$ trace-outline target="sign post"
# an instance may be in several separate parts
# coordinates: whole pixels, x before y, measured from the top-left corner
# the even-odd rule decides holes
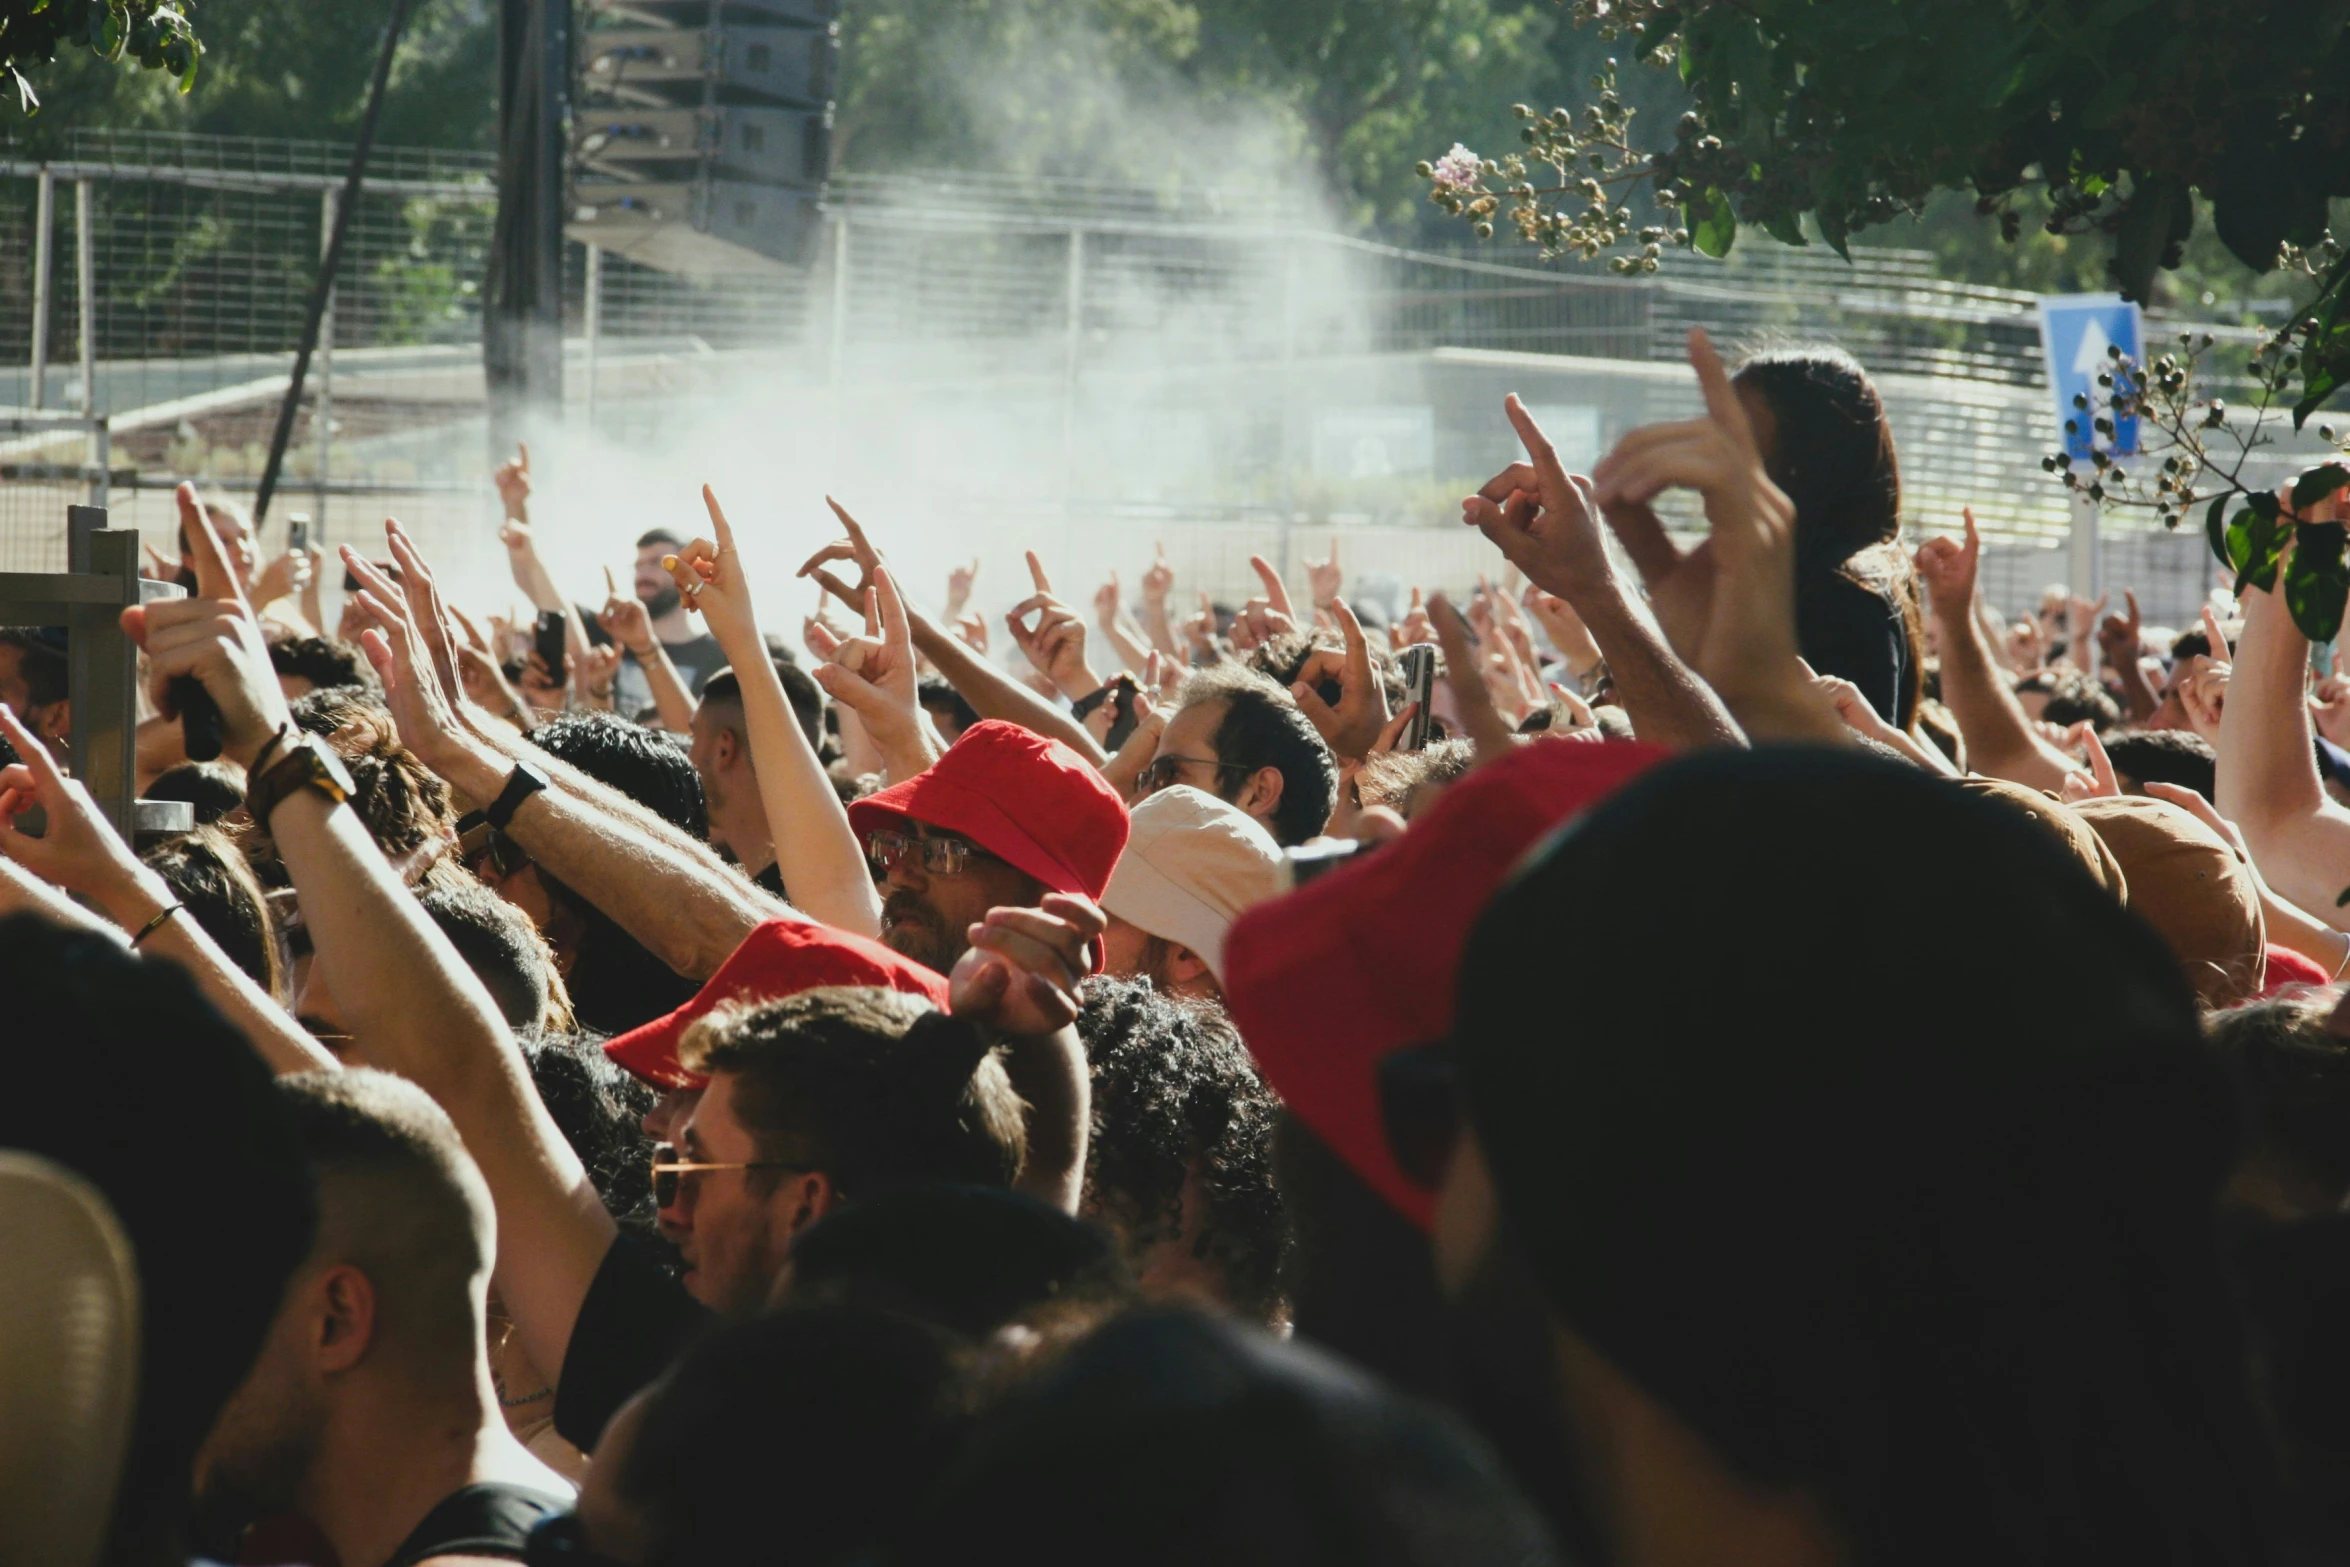
[[[2045,363],[2063,450],[2073,458],[2083,486],[2073,490],[2068,574],[2073,594],[2094,600],[2103,590],[2098,505],[2085,495],[2096,451],[2115,457],[2135,455],[2140,447],[2137,416],[2114,414],[2112,385],[2098,385],[2098,376],[2118,369],[2113,349],[2134,366],[2143,365],[2142,319],[2138,305],[2114,293],[2042,297],[2038,307]],[[2095,429],[2096,419],[2111,420],[2111,436]]]

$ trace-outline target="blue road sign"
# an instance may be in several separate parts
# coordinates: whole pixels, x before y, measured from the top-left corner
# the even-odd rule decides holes
[[[2138,451],[2138,421],[2135,416],[2116,418],[2111,439],[2094,432],[2093,420],[2112,417],[2112,388],[2097,385],[2097,375],[2113,370],[2110,349],[2117,348],[2135,364],[2143,365],[2141,316],[2138,305],[2115,294],[2044,296],[2039,303],[2040,325],[2048,380],[2054,397],[2058,426],[2064,449],[2076,459],[2087,459],[2096,448],[2121,456]],[[2076,406],[2075,398],[2086,398],[2087,407]]]

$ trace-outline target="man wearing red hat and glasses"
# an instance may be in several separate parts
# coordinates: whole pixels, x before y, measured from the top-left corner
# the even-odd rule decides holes
[[[970,945],[968,933],[995,907],[1037,907],[1050,892],[1100,899],[1129,836],[1126,808],[1098,771],[1066,745],[1005,721],[987,720],[970,727],[928,771],[848,806],[849,821],[864,846],[883,890],[881,939],[891,949],[940,973],[948,973]]]

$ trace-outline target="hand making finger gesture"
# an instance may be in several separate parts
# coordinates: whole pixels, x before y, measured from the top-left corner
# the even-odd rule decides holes
[[[1343,598],[1335,598],[1330,606],[1344,637],[1344,652],[1322,648],[1310,653],[1292,689],[1293,696],[1336,755],[1342,758],[1367,756],[1389,721],[1385,691],[1372,666],[1368,641],[1355,614]],[[1324,702],[1316,687],[1331,679],[1336,679],[1341,692],[1336,707]]]
[[[967,930],[971,945],[950,974],[950,1011],[997,1033],[1023,1038],[1051,1034],[1073,1023],[1079,1011],[1079,985],[1091,970],[1088,945],[1106,929],[1106,918],[1090,900],[1070,894],[1049,893],[1037,907],[997,907]]]
[[[764,655],[748,582],[734,534],[712,487],[703,485],[702,496],[716,539],[696,538],[677,554],[663,557],[662,566],[671,573],[687,610],[700,613],[730,661],[739,665]]]
[[[833,497],[827,496],[825,501],[846,529],[846,538],[825,546],[809,557],[795,575],[810,578],[854,612],[861,612],[881,563],[881,555],[872,545],[856,520]],[[847,561],[857,566],[860,576],[854,585],[844,583],[823,566],[832,561]]]
[[[1086,628],[1081,618],[1053,593],[1049,578],[1035,551],[1025,555],[1036,591],[1006,614],[1005,622],[1012,638],[1031,663],[1064,697],[1074,701],[1099,688],[1102,682],[1086,660]],[[1033,626],[1026,623],[1030,616],[1036,617]]]
[[[172,681],[193,677],[221,711],[222,754],[248,768],[261,748],[290,723],[288,707],[271,664],[266,639],[192,484],[181,484],[176,492],[181,527],[188,540],[196,584],[193,596],[125,608],[120,619],[126,634],[148,654],[149,690],[160,714],[177,717]]]

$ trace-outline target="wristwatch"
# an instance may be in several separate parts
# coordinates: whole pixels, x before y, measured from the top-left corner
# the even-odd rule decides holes
[[[266,768],[250,780],[245,805],[253,824],[265,829],[276,807],[297,791],[308,788],[325,797],[332,805],[346,802],[354,786],[340,759],[315,736],[305,734],[284,746]]]
[[[527,761],[518,761],[497,798],[487,808],[483,816],[489,826],[501,832],[508,828],[515,813],[527,798],[550,787],[551,781],[546,773]]]

